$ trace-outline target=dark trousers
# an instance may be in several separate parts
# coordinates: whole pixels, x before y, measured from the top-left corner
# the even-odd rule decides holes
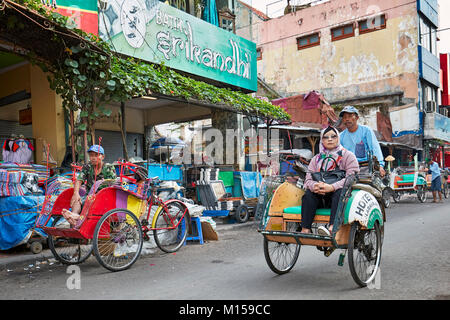
[[[330,193],[323,196],[312,192],[308,189],[304,195],[302,199],[302,216],[301,227],[303,228],[310,229],[317,209],[320,208],[330,208],[331,206],[330,224],[334,224],[334,219],[336,214],[340,196],[342,188]]]

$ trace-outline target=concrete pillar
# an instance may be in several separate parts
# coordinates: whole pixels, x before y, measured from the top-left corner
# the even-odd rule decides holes
[[[244,170],[245,163],[243,129],[243,116],[239,114],[222,110],[216,109],[211,111],[212,124],[212,128],[218,129],[221,133],[223,138],[223,164],[229,165],[233,165],[235,170]],[[227,137],[227,129],[231,129],[235,133],[234,137]],[[228,163],[227,158],[232,159],[232,163]]]
[[[65,142],[64,111],[62,105],[62,101],[61,97],[57,95],[55,91],[51,90],[47,79],[47,75],[37,66],[30,66],[30,73],[31,100],[32,114],[32,120],[33,136],[36,140],[36,164],[45,164],[46,160],[43,155],[43,145],[44,141],[50,145],[50,153],[60,166],[65,154]]]
[[[144,151],[143,155],[143,159],[148,160],[148,158],[150,150],[149,149],[151,145],[152,139],[152,130],[154,126],[152,125],[145,125],[144,128],[144,145],[143,149]]]

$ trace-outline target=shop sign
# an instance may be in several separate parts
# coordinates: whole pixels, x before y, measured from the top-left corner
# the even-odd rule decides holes
[[[66,16],[70,18],[68,23],[74,24],[75,27],[84,31],[90,33],[97,35],[98,33],[98,17],[97,0],[41,0],[41,3],[46,6],[55,10],[62,15]]]
[[[450,142],[450,118],[447,117],[438,113],[426,113],[425,124],[425,139],[438,139],[442,140],[446,142]]]
[[[226,83],[252,91],[257,91],[256,52],[256,44],[157,0],[142,1],[138,0],[110,0],[99,11],[99,34],[101,38],[111,43],[113,48],[118,52],[157,64],[164,64],[172,68],[205,78]]]
[[[21,125],[25,125],[32,124],[32,109],[30,108],[25,109],[19,110],[19,124]]]

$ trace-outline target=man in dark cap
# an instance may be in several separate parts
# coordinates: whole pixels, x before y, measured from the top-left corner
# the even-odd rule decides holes
[[[378,141],[373,130],[369,127],[364,125],[358,124],[359,114],[358,110],[352,106],[345,106],[339,115],[346,128],[340,135],[341,144],[348,150],[352,152],[356,155],[358,162],[367,161],[367,152],[369,151],[377,158],[380,165],[380,172],[381,176],[385,176],[384,163],[385,165],[384,159],[379,142]]]

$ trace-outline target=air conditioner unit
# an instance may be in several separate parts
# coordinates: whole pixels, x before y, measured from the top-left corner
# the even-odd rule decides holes
[[[425,111],[428,113],[432,113],[436,111],[436,102],[434,101],[428,101],[426,102]]]

